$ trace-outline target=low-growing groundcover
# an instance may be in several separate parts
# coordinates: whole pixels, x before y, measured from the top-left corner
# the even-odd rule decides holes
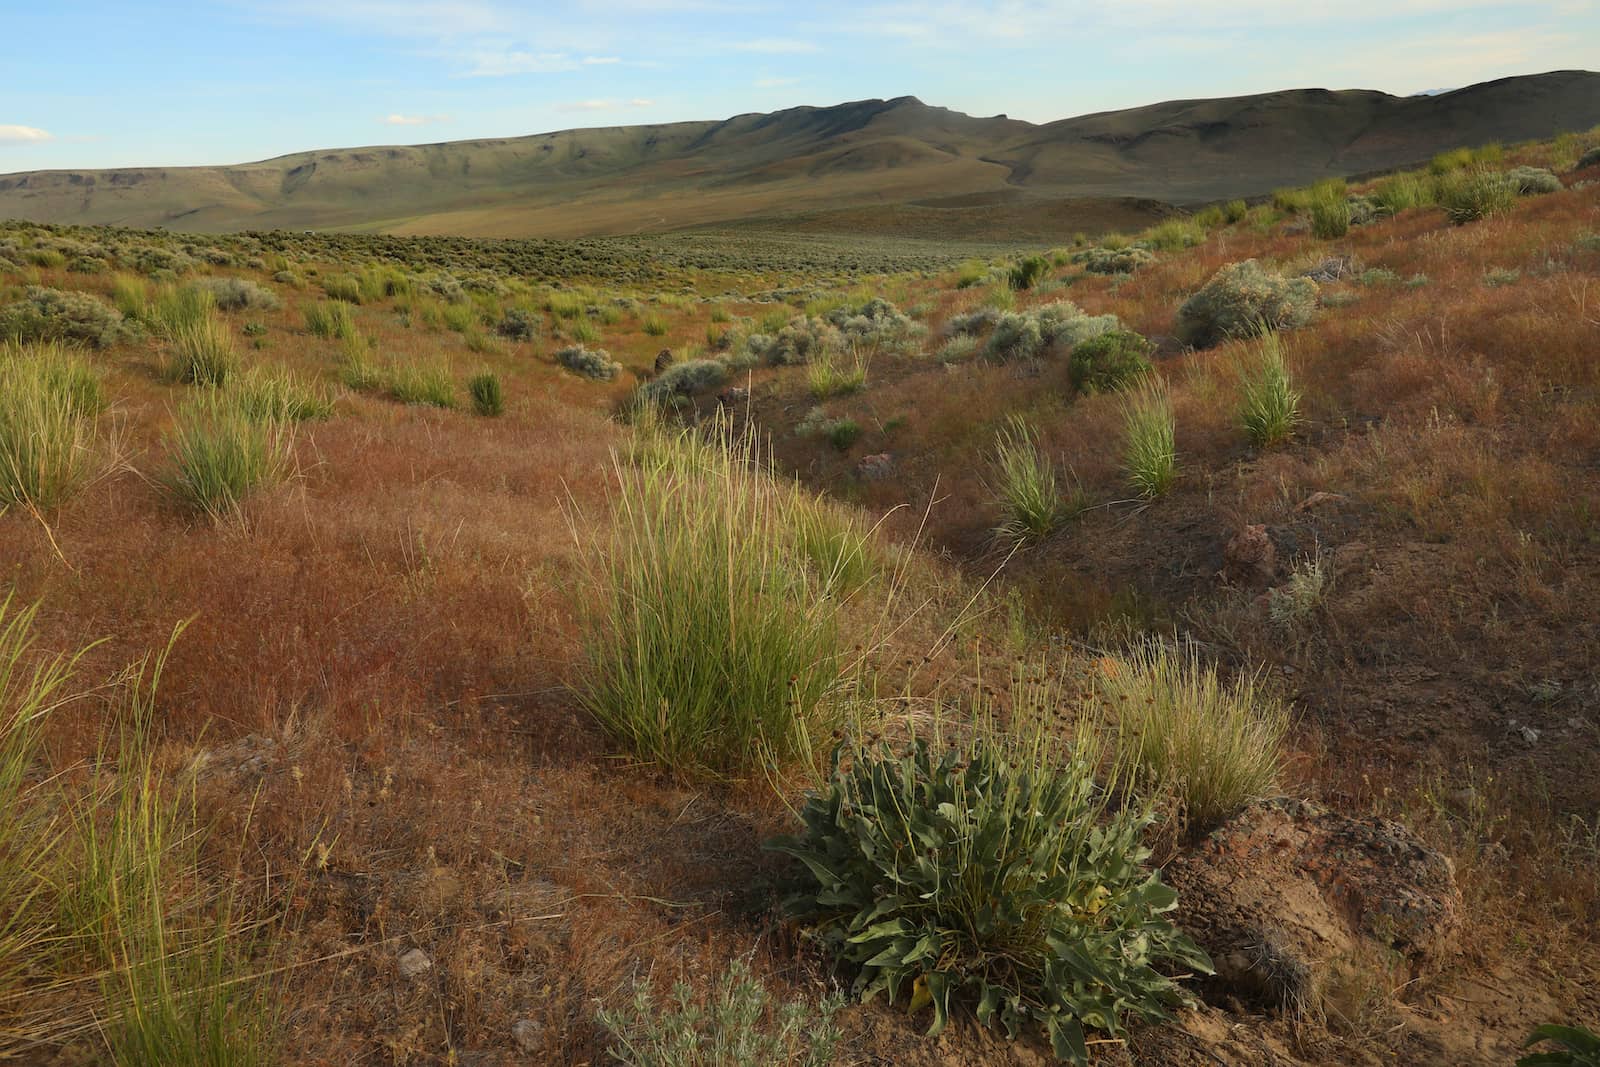
[[[939,751],[920,738],[904,750],[845,739],[835,748],[825,791],[806,800],[802,833],[770,842],[768,847],[799,859],[806,871],[783,907],[806,924],[841,961],[860,968],[853,991],[865,999],[884,991],[892,1002],[908,992],[912,1006],[933,1005],[932,1035],[943,1028],[955,1001],[971,1002],[981,1024],[999,1023],[1014,1038],[1030,1020],[1044,1029],[1059,1060],[1087,1063],[1087,1029],[1119,1035],[1124,1018],[1159,1021],[1187,998],[1175,979],[1156,967],[1212,973],[1211,961],[1166,917],[1177,905],[1176,893],[1142,865],[1150,853],[1139,842],[1153,815],[1135,804],[1112,811],[1088,761],[1075,755],[1054,760],[1043,746],[981,738],[961,748]]]

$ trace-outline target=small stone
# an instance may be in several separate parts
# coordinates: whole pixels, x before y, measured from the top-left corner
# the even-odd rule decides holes
[[[531,1019],[519,1019],[512,1028],[512,1037],[520,1050],[530,1054],[537,1051],[543,1047],[542,1025]]]
[[[856,473],[864,481],[878,481],[888,478],[894,473],[895,463],[892,456],[888,453],[864,456],[857,464]]]
[[[398,963],[400,974],[406,978],[416,978],[432,968],[432,960],[422,949],[412,949],[400,956]]]

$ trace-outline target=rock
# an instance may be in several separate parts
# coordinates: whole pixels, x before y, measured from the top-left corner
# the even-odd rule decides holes
[[[1224,550],[1224,566],[1222,574],[1226,579],[1239,585],[1259,587],[1271,584],[1276,571],[1276,551],[1264,525],[1254,524],[1245,526],[1229,540]]]
[[[1314,511],[1326,506],[1342,502],[1347,499],[1344,495],[1322,491],[1317,491],[1295,506],[1295,511],[1302,512]]]
[[[200,778],[205,779],[218,775],[251,779],[260,779],[276,764],[280,746],[275,739],[251,733],[219,748],[202,753],[196,758],[195,768]]]
[[[655,357],[653,370],[657,375],[674,364],[675,360],[674,356],[670,349],[664,349]]]
[[[401,955],[398,961],[398,966],[401,976],[410,979],[417,978],[432,968],[432,960],[421,948],[414,948]]]
[[[859,478],[866,481],[878,481],[886,479],[894,473],[895,463],[891,454],[887,453],[867,455],[857,462],[856,473]]]
[[[1303,272],[1301,276],[1320,283],[1334,282],[1357,273],[1360,269],[1360,263],[1351,256],[1337,256],[1326,258],[1308,271]]]
[[[525,1018],[517,1021],[512,1027],[512,1036],[517,1046],[522,1052],[531,1054],[540,1050],[543,1046],[543,1027],[534,1020]]]
[[[1514,735],[1520,737],[1524,743],[1531,746],[1539,742],[1541,731],[1525,724],[1516,719],[1508,719],[1507,724],[1508,731]]]
[[[745,403],[750,399],[750,392],[748,388],[740,386],[732,386],[719,393],[717,397],[718,403],[723,406],[734,406]]]
[[[1203,986],[1208,995],[1228,995],[1293,1010],[1319,1009],[1322,991],[1341,984],[1334,979],[1380,974],[1395,987],[1437,970],[1452,951],[1463,905],[1450,859],[1424,846],[1405,826],[1375,817],[1353,819],[1309,801],[1280,798],[1253,804],[1191,851],[1172,860],[1165,869],[1165,878],[1179,893],[1178,922],[1212,955],[1218,974]]]

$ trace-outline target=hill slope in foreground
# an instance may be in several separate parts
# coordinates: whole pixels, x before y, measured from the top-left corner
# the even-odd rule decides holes
[[[799,829],[805,793],[826,787],[834,732],[1012,746],[1048,711],[1043,748],[1020,750],[1040,782],[1067,783],[1067,741],[1160,815],[1141,838],[1154,854],[1111,864],[1014,844],[1063,825],[1016,801],[1005,849],[973,846],[954,803],[918,803],[917,846],[880,853],[916,880],[945,872],[941,914],[917,901],[889,923],[963,915],[961,899],[1033,904],[942,935],[897,992],[840,1008],[837,1057],[731,1056],[719,1061],[882,1067],[1042,1067],[1050,1050],[1032,1021],[1014,1042],[975,1023],[979,990],[961,985],[937,1040],[918,985],[976,973],[973,945],[1023,961],[1015,985],[1041,997],[1039,921],[1070,924],[1048,955],[1101,976],[1176,921],[1230,973],[1180,982],[1198,1000],[1170,1022],[1108,1036],[1112,1008],[1090,1018],[1095,1067],[1508,1065],[1536,1023],[1600,1024],[1600,611],[1600,130],[1458,160],[1465,168],[1320,191],[1324,234],[1334,196],[1364,220],[1331,237],[1312,232],[1305,196],[1171,222],[1108,247],[834,276],[819,251],[809,280],[719,251],[717,274],[698,266],[697,234],[650,238],[657,274],[631,281],[638,240],[574,242],[570,257],[523,260],[519,242],[288,233],[209,236],[0,222],[0,599],[0,781],[0,1061],[57,1064],[599,1065],[672,1026],[666,1011],[627,1019],[635,993],[684,996],[725,1032],[818,1019],[820,998],[862,974],[845,942],[778,903],[817,872],[762,845]],[[1196,337],[1193,297],[1216,278],[1259,268],[1257,295],[1283,289],[1276,339]],[[1314,800],[1334,813],[1253,849],[1212,847],[1249,813],[1294,811]],[[717,1007],[719,982],[741,960],[773,1012],[742,1024]],[[985,880],[1002,856],[1092,873],[1043,899],[1024,876]],[[1131,448],[1134,428],[1171,430],[1175,477],[1147,497],[1129,478],[1171,452]],[[1146,928],[1124,890],[1154,870],[1179,891],[1176,911]],[[1224,681],[1206,700],[1203,668],[1151,662],[1151,644],[1180,638]],[[764,467],[722,450],[728,418],[770,443]],[[908,883],[852,862],[849,899]],[[70,678],[43,694],[31,668],[77,648]],[[1208,868],[1259,899],[1224,909]],[[1274,395],[1284,415],[1273,435],[1246,432]],[[1288,378],[1263,390],[1276,351]]]
[[[905,204],[914,216],[884,219],[883,226],[958,234],[977,211],[988,234],[1044,217],[1066,232],[1124,227],[1152,207],[1122,198],[1183,204],[1266,193],[1274,188],[1410,165],[1448,148],[1553,135],[1600,124],[1600,74],[1566,71],[1492,81],[1436,96],[1398,97],[1379,92],[1308,89],[1234,98],[1176,101],[1037,125],[1004,117],[976,118],[906,97],[738,116],[724,121],[574,130],[507,139],[317,151],[236,166],[33,172],[0,176],[0,216],[47,222],[157,226],[205,233],[254,229],[355,229],[404,234],[567,237],[656,231],[815,212],[812,224],[859,233],[861,214],[829,221],[836,208]],[[1083,201],[1061,218],[1048,202]]]

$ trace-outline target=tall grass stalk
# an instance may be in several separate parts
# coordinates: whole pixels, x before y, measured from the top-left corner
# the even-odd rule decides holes
[[[1150,381],[1127,400],[1123,405],[1125,442],[1124,463],[1131,484],[1143,497],[1152,498],[1165,494],[1176,481],[1177,473],[1174,418],[1169,397],[1159,381]]]
[[[1045,539],[1069,517],[1072,510],[1062,495],[1053,464],[1039,449],[1035,432],[1015,415],[997,437],[993,460],[994,482],[993,490],[999,501],[1003,518],[996,531],[998,537],[1014,545]]]
[[[239,361],[232,334],[227,324],[214,313],[209,311],[198,319],[176,327],[173,333],[165,373],[169,380],[191,384],[217,386],[223,385],[235,370]]]
[[[1300,420],[1299,407],[1300,393],[1293,388],[1277,332],[1266,332],[1263,337],[1258,359],[1243,368],[1241,380],[1240,420],[1252,443],[1262,449],[1289,439]]]
[[[97,418],[103,404],[99,377],[86,363],[59,346],[17,346],[0,343],[0,510],[15,504],[42,510],[58,506],[91,476],[97,464]]]
[[[290,472],[292,461],[292,434],[281,422],[254,418],[235,397],[216,390],[188,404],[167,441],[173,464],[161,477],[161,484],[180,505],[220,521],[236,516],[244,499],[255,490],[282,480]]]
[[[745,775],[770,761],[778,766],[816,763],[814,744],[835,726],[834,696],[845,672],[839,602],[796,549],[789,493],[759,469],[757,449],[748,435],[725,445],[698,443],[686,436],[654,443],[636,467],[618,459],[613,500],[614,536],[591,555],[589,642],[577,692],[605,729],[639,756],[675,770]]]
[[[1214,666],[1203,664],[1194,646],[1146,643],[1120,659],[1106,660],[1095,682],[1098,694],[1115,720],[1118,774],[1149,799],[1167,799],[1177,802],[1192,833],[1204,833],[1251,802],[1272,794],[1282,767],[1282,746],[1290,726],[1289,709],[1265,689],[1258,675],[1243,674],[1224,682]]]
[[[306,307],[304,315],[308,331],[317,337],[347,341],[357,336],[357,329],[353,310],[349,304],[335,301],[327,301]]]

